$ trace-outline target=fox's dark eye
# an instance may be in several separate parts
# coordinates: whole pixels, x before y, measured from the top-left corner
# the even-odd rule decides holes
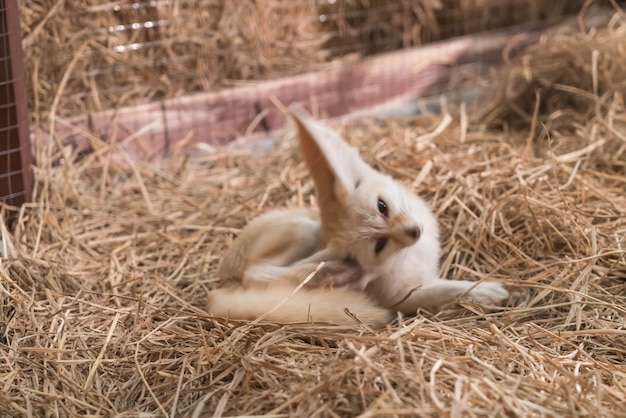
[[[383,251],[388,241],[388,239],[386,238],[380,238],[376,241],[375,248],[375,254],[378,254]]]
[[[386,203],[381,199],[378,199],[378,204],[377,202],[379,212],[385,216],[386,218],[388,215],[388,207]]]

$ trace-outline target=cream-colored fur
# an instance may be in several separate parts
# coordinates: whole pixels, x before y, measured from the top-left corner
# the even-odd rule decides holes
[[[238,282],[238,289],[211,291],[208,309],[212,314],[237,319],[252,319],[270,310],[323,261],[329,263],[318,273],[323,279],[331,275],[331,281],[343,288],[304,288],[266,319],[280,322],[309,321],[348,324],[354,321],[343,313],[346,307],[365,323],[374,326],[384,323],[394,310],[413,315],[419,308],[435,310],[463,295],[492,307],[519,303],[521,293],[508,291],[501,283],[444,280],[438,276],[440,247],[437,221],[426,202],[394,179],[373,169],[361,159],[356,149],[352,148],[333,130],[312,118],[300,108],[290,108],[291,114],[297,126],[300,148],[314,181],[319,205],[319,215],[314,211],[299,209],[271,212],[258,218],[245,227],[223,259],[218,274],[222,280]]]

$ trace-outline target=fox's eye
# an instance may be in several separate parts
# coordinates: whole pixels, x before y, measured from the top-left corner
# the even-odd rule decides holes
[[[388,241],[388,239],[386,238],[380,238],[376,241],[375,248],[375,254],[377,255],[384,250],[385,247]]]
[[[386,203],[381,199],[378,199],[378,204],[377,202],[379,212],[386,217],[388,216],[388,207]]]

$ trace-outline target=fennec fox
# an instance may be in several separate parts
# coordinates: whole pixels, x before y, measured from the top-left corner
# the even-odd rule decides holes
[[[426,202],[391,177],[375,170],[362,160],[357,151],[346,143],[334,130],[315,120],[300,107],[290,107],[290,113],[297,127],[300,148],[314,181],[320,213],[307,209],[294,209],[269,212],[250,222],[242,231],[222,260],[218,274],[223,281],[231,283],[230,288],[211,291],[207,307],[211,314],[236,319],[254,319],[270,311],[266,319],[279,322],[320,322],[342,324],[355,323],[346,313],[346,309],[366,324],[376,327],[384,326],[395,311],[413,315],[419,308],[435,310],[461,296],[466,296],[491,307],[518,304],[522,294],[495,282],[450,281],[438,276],[440,248],[438,227],[435,217]],[[339,288],[309,287],[294,293],[295,286],[314,270],[321,260],[327,263],[318,274],[323,277],[336,275]]]

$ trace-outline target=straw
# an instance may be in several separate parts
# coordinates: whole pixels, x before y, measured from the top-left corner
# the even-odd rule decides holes
[[[520,82],[522,73],[532,74],[533,86],[555,80],[553,53],[561,60],[573,59],[580,77],[560,77],[553,97],[542,89],[537,113],[533,88],[511,83],[511,91],[529,89],[527,102],[514,103],[526,111],[521,114],[496,92],[484,96],[490,110],[484,114],[466,107],[469,124],[439,113],[388,119],[363,118],[336,126],[371,164],[412,186],[432,204],[442,228],[441,274],[449,279],[498,280],[525,288],[529,295],[523,307],[487,314],[469,300],[437,312],[399,318],[385,330],[309,325],[233,322],[207,316],[203,309],[208,291],[221,285],[214,274],[222,254],[245,223],[266,209],[313,204],[313,185],[291,134],[266,153],[244,149],[216,148],[148,163],[116,158],[116,145],[102,144],[97,152],[78,159],[70,153],[59,167],[40,160],[35,171],[37,200],[23,211],[4,205],[2,215],[13,220],[2,234],[3,247],[12,252],[0,259],[0,377],[0,411],[6,416],[255,416],[579,416],[622,417],[626,395],[626,246],[626,183],[623,127],[626,116],[620,88],[626,81],[626,72],[611,71],[626,60],[626,49],[613,46],[623,38],[623,20],[619,17],[610,27],[585,35],[556,35],[527,50],[491,81],[498,87],[501,79]],[[529,131],[536,125],[528,150]],[[571,96],[570,107],[560,98]],[[574,124],[568,129],[561,115]]]

